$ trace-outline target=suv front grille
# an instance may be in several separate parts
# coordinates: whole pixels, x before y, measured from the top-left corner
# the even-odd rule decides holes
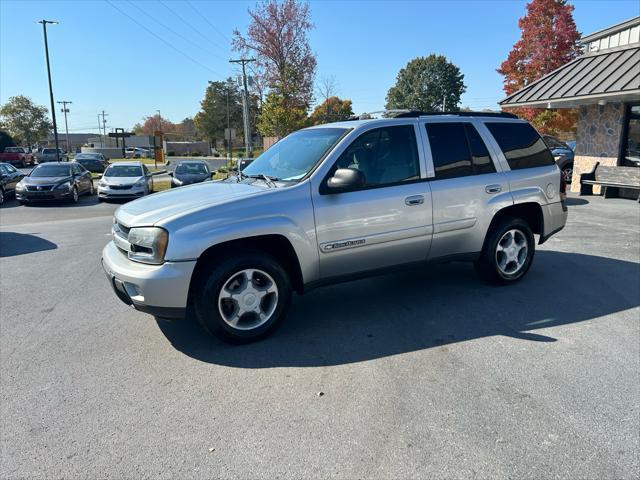
[[[27,185],[27,191],[50,191],[53,187],[53,185]]]
[[[130,227],[126,227],[126,226],[119,222],[117,224],[119,230],[124,234],[123,237],[126,238],[127,238],[130,230]]]

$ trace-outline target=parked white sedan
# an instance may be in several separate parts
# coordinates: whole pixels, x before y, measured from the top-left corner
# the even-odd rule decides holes
[[[147,167],[141,162],[119,162],[110,165],[104,173],[98,185],[98,197],[100,201],[111,199],[138,198],[153,192],[153,177]]]

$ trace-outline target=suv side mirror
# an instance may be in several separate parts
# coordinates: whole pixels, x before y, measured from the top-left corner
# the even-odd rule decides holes
[[[366,182],[365,176],[360,170],[349,168],[337,169],[333,176],[329,178],[326,185],[329,190],[336,192],[359,188],[364,186]]]

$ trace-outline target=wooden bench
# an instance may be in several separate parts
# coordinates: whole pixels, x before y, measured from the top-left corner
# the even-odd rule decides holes
[[[640,168],[636,167],[614,166],[604,166],[597,162],[592,171],[580,175],[580,195],[593,195],[593,185],[602,187],[601,191],[605,198],[619,197],[621,190],[637,191],[638,195],[637,199],[640,203]]]

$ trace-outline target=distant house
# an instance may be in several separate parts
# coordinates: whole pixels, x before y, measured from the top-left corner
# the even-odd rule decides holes
[[[596,162],[610,166],[623,165],[640,167],[640,16],[584,37],[580,40],[583,50],[582,55],[499,102],[502,107],[579,108],[572,186],[572,191],[579,191],[579,174],[592,170]]]

